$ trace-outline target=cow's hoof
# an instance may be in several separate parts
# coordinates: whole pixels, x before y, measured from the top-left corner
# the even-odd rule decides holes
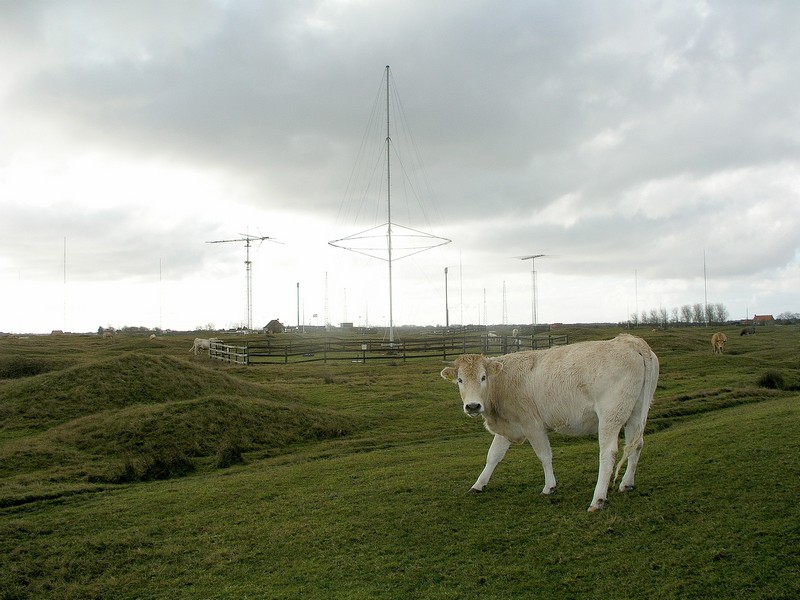
[[[594,503],[588,508],[588,512],[596,512],[601,510],[605,508],[606,501],[601,499]]]
[[[621,493],[622,492],[626,492],[631,491],[635,489],[635,485],[621,485],[619,489]]]
[[[468,494],[480,494],[484,491],[482,489],[478,489],[478,488],[473,487],[469,489]]]
[[[556,490],[557,485],[549,488],[545,487],[542,491],[542,495],[547,495],[545,496],[552,495]]]

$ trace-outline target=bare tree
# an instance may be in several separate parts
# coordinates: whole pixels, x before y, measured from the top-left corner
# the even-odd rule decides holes
[[[692,307],[692,321],[696,324],[701,324],[704,322],[703,318],[704,314],[703,305],[699,303],[695,303]]]
[[[719,323],[724,323],[728,321],[729,314],[727,308],[721,303],[717,303],[713,305],[715,321]]]
[[[704,309],[705,319],[705,323],[712,323],[716,322],[716,315],[713,304],[709,305],[705,305]]]
[[[692,306],[686,304],[681,307],[681,319],[684,324],[690,324],[692,320]]]

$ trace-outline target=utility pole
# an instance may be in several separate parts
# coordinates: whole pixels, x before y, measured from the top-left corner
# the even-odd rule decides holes
[[[445,303],[446,323],[446,327],[449,328],[449,314],[448,291],[448,267],[444,267],[445,285]]]

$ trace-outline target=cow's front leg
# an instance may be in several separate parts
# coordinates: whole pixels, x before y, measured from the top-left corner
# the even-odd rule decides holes
[[[548,495],[554,492],[557,485],[552,466],[552,452],[546,430],[538,428],[527,432],[528,439],[542,465],[545,477],[545,483],[542,490],[542,494]]]
[[[509,440],[499,434],[495,434],[487,455],[486,464],[478,479],[472,486],[471,491],[478,492],[482,491],[489,481],[494,470],[497,465],[504,457],[511,444]]]

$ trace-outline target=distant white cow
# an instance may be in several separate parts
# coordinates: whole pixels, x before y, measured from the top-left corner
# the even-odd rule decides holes
[[[547,433],[550,429],[569,435],[598,434],[600,452],[598,477],[589,511],[601,509],[606,501],[609,483],[617,453],[619,432],[624,427],[626,441],[623,455],[617,467],[615,479],[626,460],[627,467],[619,489],[625,491],[633,488],[637,466],[643,444],[643,433],[659,375],[659,360],[643,339],[622,333],[612,340],[579,343],[545,350],[526,351],[494,358],[477,355],[464,355],[455,360],[453,365],[442,370],[441,376],[458,384],[465,413],[471,417],[483,416],[486,429],[494,434],[485,467],[472,487],[472,491],[481,492],[489,481],[495,467],[503,458],[511,444],[529,441],[543,466],[545,478],[542,494],[551,494],[557,487],[552,468],[552,453]]]
[[[195,338],[193,346],[189,351],[197,355],[199,350],[207,350],[210,354],[210,349],[211,339]]]
[[[712,346],[715,354],[722,354],[725,344],[727,341],[727,337],[723,332],[718,332],[712,335]]]
[[[206,339],[200,338],[195,338],[193,346],[189,351],[192,352],[192,350],[196,356],[199,350],[203,350],[207,351],[210,356],[211,343],[218,342],[222,342],[222,340],[218,338],[210,338]]]
[[[107,330],[102,333],[102,338],[105,339],[111,339],[115,336],[114,335],[113,331],[112,331]]]

